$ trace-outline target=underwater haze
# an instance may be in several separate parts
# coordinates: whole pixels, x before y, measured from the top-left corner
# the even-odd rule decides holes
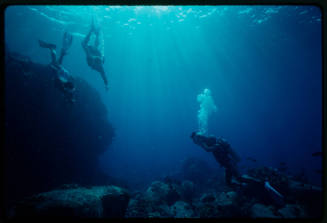
[[[37,40],[42,40],[56,44],[60,49],[64,32],[71,32],[73,39],[72,45],[62,64],[74,78],[82,79],[95,89],[107,111],[107,120],[112,124],[115,135],[110,145],[97,157],[100,170],[109,176],[121,179],[136,189],[144,189],[154,181],[178,172],[186,159],[193,157],[203,160],[218,173],[224,174],[223,168],[218,164],[213,156],[194,143],[190,137],[192,132],[205,128],[205,134],[224,137],[241,159],[239,166],[242,173],[248,168],[262,166],[279,168],[281,162],[286,164],[288,173],[295,175],[304,173],[313,185],[322,186],[322,157],[311,155],[322,150],[322,25],[320,8],[313,6],[155,6],[49,6],[27,5],[23,6],[9,6],[5,11],[5,43],[8,50],[27,56],[35,63],[46,65],[51,61],[49,51],[41,48]],[[108,81],[108,92],[99,73],[89,67],[81,44],[89,30],[93,18],[103,35],[104,68]],[[211,111],[200,115],[201,101],[198,96],[206,90],[210,91],[213,107],[206,107]],[[91,119],[97,114],[92,112],[92,103],[87,116]],[[85,131],[94,131],[98,126],[85,126]],[[77,98],[78,103],[83,103],[83,98]],[[200,124],[202,116],[205,124]]]

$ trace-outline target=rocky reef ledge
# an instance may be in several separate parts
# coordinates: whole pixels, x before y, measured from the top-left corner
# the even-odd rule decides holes
[[[61,189],[46,192],[31,196],[17,203],[11,211],[10,216],[19,217],[48,217],[52,216],[61,217],[72,217],[95,218],[123,218],[129,201],[129,195],[126,190],[115,186],[96,186],[88,188],[71,185],[71,188]]]
[[[100,186],[84,187],[74,184],[63,185],[59,188],[49,191],[30,196],[18,202],[9,210],[9,218],[32,217],[68,217],[94,219],[103,218],[225,218],[280,218],[291,219],[304,218],[317,219],[321,214],[321,201],[316,197],[321,195],[321,188],[315,187],[308,184],[303,184],[299,187],[294,180],[288,186],[289,192],[283,205],[277,205],[270,200],[266,200],[264,193],[264,189],[259,184],[253,183],[234,188],[225,187],[215,188],[209,188],[200,192],[195,188],[200,185],[195,185],[192,181],[188,180],[178,181],[165,178],[164,180],[153,181],[148,187],[141,191],[130,191],[126,189],[112,185],[106,186]]]

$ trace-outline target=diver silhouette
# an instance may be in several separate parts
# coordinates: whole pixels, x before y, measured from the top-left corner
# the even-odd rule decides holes
[[[71,47],[73,39],[71,34],[67,32],[65,32],[63,36],[63,39],[62,46],[59,58],[57,60],[56,49],[56,45],[51,43],[46,42],[42,40],[38,40],[39,44],[40,47],[49,49],[50,51],[51,61],[50,66],[55,73],[56,74],[55,79],[55,86],[61,90],[64,94],[66,98],[70,103],[75,103],[74,94],[75,89],[72,76],[69,73],[62,65],[63,59],[68,53],[68,49]]]
[[[104,63],[104,54],[105,53],[101,52],[100,45],[100,30],[99,28],[95,28],[94,22],[94,18],[92,18],[92,21],[90,29],[88,33],[82,42],[82,46],[86,54],[86,57],[88,65],[94,70],[99,72],[103,80],[105,85],[105,89],[108,90],[108,82],[104,69],[103,65]],[[95,37],[95,39],[94,44],[89,44],[92,33],[94,33]]]
[[[194,143],[200,146],[206,151],[208,152],[212,152],[212,153],[216,160],[221,166],[225,168],[225,180],[227,185],[231,185],[232,183],[232,179],[233,175],[238,181],[240,179],[240,175],[237,168],[237,163],[241,160],[238,156],[233,150],[228,142],[224,139],[220,137],[218,138],[214,136],[209,136],[209,137],[196,132],[193,132],[191,136],[191,139],[192,137]]]

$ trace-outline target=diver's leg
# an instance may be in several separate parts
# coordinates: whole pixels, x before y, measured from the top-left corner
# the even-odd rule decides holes
[[[58,61],[58,64],[61,65],[65,55],[67,54],[65,52],[62,48],[60,54]]]
[[[85,50],[86,50],[86,48],[90,39],[90,37],[93,31],[93,28],[91,28],[89,32],[82,42],[82,45]]]
[[[50,53],[52,62],[54,65],[56,62],[56,51],[54,49],[50,49]]]
[[[240,177],[240,172],[239,171],[236,163],[234,163],[232,167],[231,166],[233,177],[234,175],[236,179],[239,179]]]
[[[59,57],[57,62],[58,62],[59,65],[61,65],[63,60],[63,57],[67,54],[65,50],[63,49],[62,49]]]
[[[104,82],[106,90],[108,90],[108,82],[107,78],[103,69],[103,66],[102,69],[99,71]]]
[[[55,49],[56,49],[56,45],[54,44],[48,43],[44,41],[40,40],[38,40],[39,42],[40,47],[44,48]]]
[[[228,168],[226,168],[225,171],[225,180],[227,185],[231,185],[231,181],[232,173],[230,169]]]
[[[44,41],[40,40],[39,39],[39,43],[40,47],[44,48],[48,48],[50,50],[50,54],[52,62],[52,63],[56,63],[56,45],[54,44],[48,43]]]
[[[73,38],[71,34],[67,32],[65,32],[63,38],[63,42],[61,51],[60,56],[58,60],[58,64],[61,65],[63,60],[63,57],[68,54],[67,53],[68,50],[71,46]]]
[[[235,160],[230,160],[230,162],[228,164],[228,168],[226,168],[226,170],[228,169],[229,174],[230,172],[230,178],[234,177],[238,182],[241,182],[242,178],[241,180],[240,174],[238,170],[237,163]]]
[[[99,49],[98,48],[99,44],[99,30],[98,28],[95,32],[95,44],[94,42],[95,48]]]
[[[244,183],[244,180],[241,175],[240,172],[239,172],[237,167],[235,166],[234,165],[232,172],[234,173],[232,175],[234,176],[237,182],[241,184],[242,183]]]

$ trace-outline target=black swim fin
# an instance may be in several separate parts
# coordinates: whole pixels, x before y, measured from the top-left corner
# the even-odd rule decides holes
[[[56,49],[56,45],[54,44],[48,43],[44,41],[40,40],[39,41],[40,48],[41,46],[43,48]]]

